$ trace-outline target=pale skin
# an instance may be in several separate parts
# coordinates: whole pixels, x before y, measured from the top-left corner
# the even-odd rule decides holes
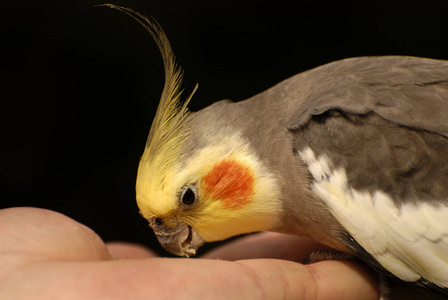
[[[326,248],[307,239],[294,236],[271,233],[258,234],[238,240],[211,251],[200,259],[174,258],[160,258],[143,246],[126,243],[105,243],[89,228],[63,215],[52,211],[34,208],[9,208],[0,211],[0,299],[278,299],[378,299],[378,279],[376,274],[359,262],[339,261],[326,261],[308,265],[298,264],[310,251]]]

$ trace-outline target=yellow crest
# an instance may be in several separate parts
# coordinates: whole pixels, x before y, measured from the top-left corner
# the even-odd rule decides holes
[[[139,22],[151,35],[155,41],[162,55],[165,73],[165,82],[159,105],[154,118],[149,134],[144,151],[139,164],[136,186],[137,201],[142,214],[147,217],[155,212],[146,211],[148,208],[146,195],[163,190],[164,184],[170,181],[167,177],[175,171],[176,167],[176,163],[179,162],[181,146],[184,139],[188,134],[184,127],[185,117],[188,115],[187,106],[192,96],[197,89],[197,85],[191,94],[185,101],[181,101],[182,90],[181,86],[182,82],[183,72],[176,62],[175,57],[167,37],[160,25],[154,18],[150,19],[128,8],[105,3],[105,6],[119,10],[127,14]],[[162,208],[158,213],[163,213],[164,209]]]

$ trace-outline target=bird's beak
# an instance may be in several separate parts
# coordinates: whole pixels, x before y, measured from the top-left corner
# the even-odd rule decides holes
[[[203,245],[204,241],[195,229],[188,225],[182,222],[180,222],[173,226],[168,226],[160,219],[151,219],[149,223],[155,234],[159,242],[164,248],[164,249],[173,254],[180,256],[190,257],[195,255],[198,248]]]

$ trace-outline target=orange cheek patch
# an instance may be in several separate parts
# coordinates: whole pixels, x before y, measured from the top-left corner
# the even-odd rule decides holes
[[[235,208],[246,204],[249,202],[254,191],[254,180],[252,172],[249,168],[241,164],[234,160],[224,160],[215,166],[203,179],[203,191],[215,199],[220,199],[225,207],[231,207]]]

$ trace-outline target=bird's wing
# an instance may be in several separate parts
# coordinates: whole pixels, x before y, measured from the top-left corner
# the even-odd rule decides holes
[[[306,78],[299,79],[312,87],[299,101],[302,106],[286,117],[296,118],[296,122],[287,124],[294,134],[294,147],[309,169],[313,190],[329,208],[334,216],[364,250],[372,256],[387,270],[405,281],[418,281],[436,285],[445,289],[448,285],[448,62],[402,57],[354,59],[338,62],[305,73]]]
[[[386,56],[382,57],[366,57],[346,59],[328,64],[300,74],[296,77],[281,83],[279,88],[288,90],[284,97],[295,106],[286,113],[285,124],[288,128],[299,128],[309,120],[311,116],[321,114],[331,109],[339,109],[348,113],[359,114],[373,112],[385,119],[401,125],[416,129],[421,129],[437,133],[448,137],[448,124],[447,120],[448,104],[448,61],[398,56]]]

